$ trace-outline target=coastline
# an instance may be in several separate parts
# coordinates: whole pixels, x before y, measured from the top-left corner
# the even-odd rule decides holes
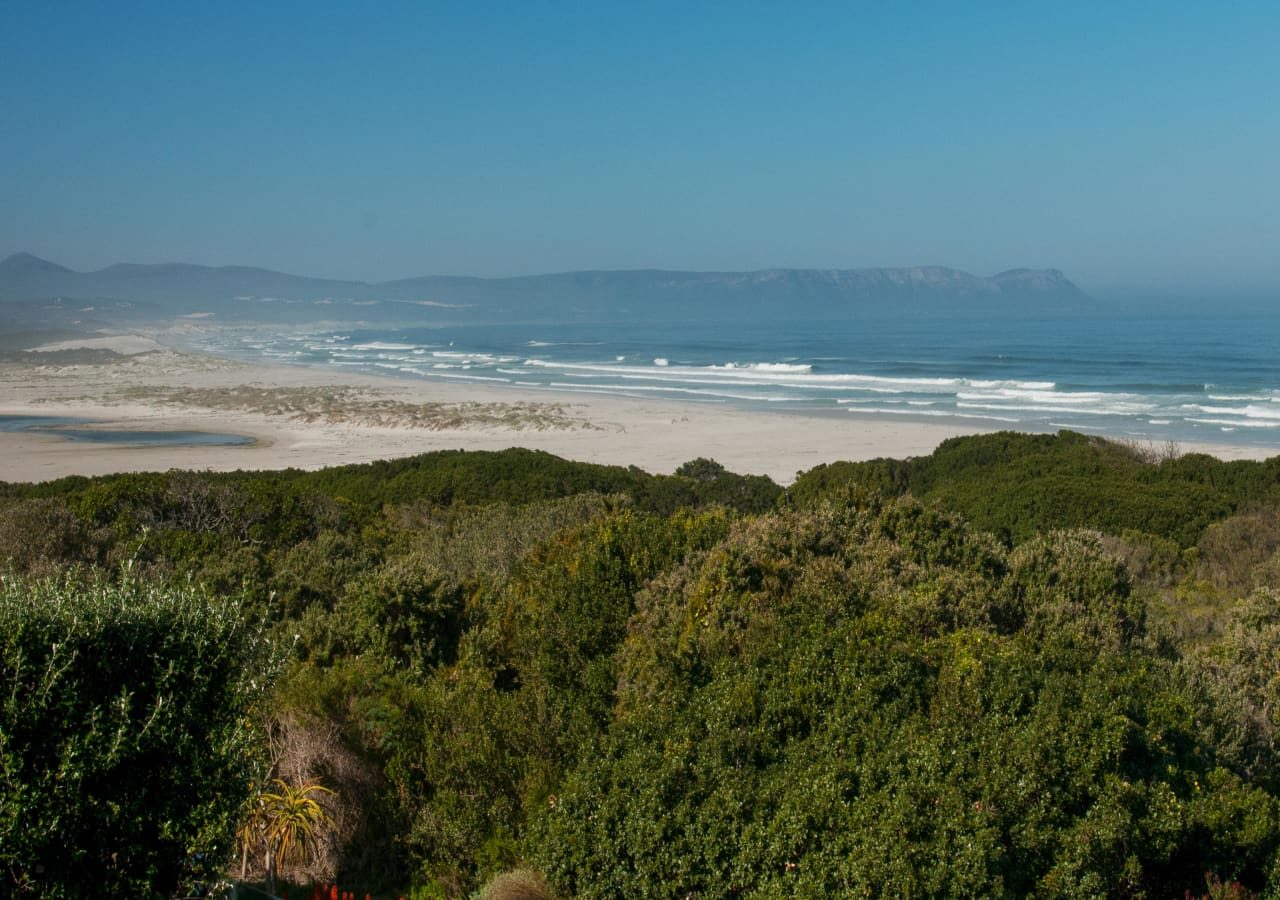
[[[0,362],[0,415],[80,416],[102,429],[211,432],[248,436],[255,442],[241,446],[88,444],[41,432],[0,431],[0,482],[44,481],[66,476],[166,470],[308,469],[393,458],[446,449],[493,450],[522,446],[578,461],[639,467],[653,473],[668,473],[691,458],[711,457],[736,473],[766,475],[786,485],[799,473],[825,462],[926,455],[947,438],[999,430],[955,422],[885,421],[882,417],[746,410],[722,403],[700,403],[403,378],[303,366],[240,361],[176,350],[136,335],[95,336],[42,347],[49,357]],[[1182,452],[1206,452],[1224,459],[1263,459],[1275,454],[1262,446],[1181,443]]]

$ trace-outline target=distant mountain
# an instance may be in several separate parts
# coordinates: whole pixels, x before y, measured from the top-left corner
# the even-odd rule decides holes
[[[1058,269],[1047,269],[1037,270],[1020,268],[1005,271],[992,276],[991,280],[1000,286],[1001,292],[1015,294],[1035,294],[1060,296],[1067,298],[1080,293],[1078,288]]]
[[[0,298],[9,299],[25,299],[29,296],[43,291],[46,285],[79,276],[71,270],[28,253],[15,253],[0,262]]]
[[[7,277],[20,277],[45,273],[71,273],[72,270],[24,252],[17,252],[0,262],[0,276]]]
[[[124,302],[142,305],[158,315],[211,314],[221,319],[292,321],[349,319],[415,321],[585,321],[604,318],[699,318],[728,315],[777,316],[846,314],[875,311],[879,306],[924,311],[955,307],[991,309],[1030,303],[1074,308],[1091,300],[1059,270],[1012,269],[987,278],[940,266],[836,270],[774,269],[749,272],[696,272],[653,270],[589,271],[504,278],[429,276],[379,283],[310,278],[250,267],[212,267],[188,264],[117,264],[92,272],[77,272],[23,252],[0,261],[0,301]]]

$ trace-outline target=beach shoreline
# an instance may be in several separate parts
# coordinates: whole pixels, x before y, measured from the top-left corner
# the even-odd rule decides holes
[[[577,461],[638,467],[652,473],[668,473],[690,459],[711,458],[737,473],[766,475],[783,484],[823,462],[926,455],[947,438],[1000,430],[965,422],[885,421],[882,417],[744,409],[725,403],[678,401],[386,376],[311,366],[250,362],[175,349],[140,335],[96,336],[46,345],[20,361],[0,362],[0,416],[34,415],[84,418],[103,429],[207,432],[248,436],[254,442],[243,446],[151,445],[77,442],[45,432],[0,431],[0,482],[35,482],[69,476],[169,470],[308,469],[402,457],[439,450],[497,450],[523,446]],[[1274,454],[1262,446],[1215,444],[1179,444],[1181,452],[1206,452],[1224,459],[1262,459]]]

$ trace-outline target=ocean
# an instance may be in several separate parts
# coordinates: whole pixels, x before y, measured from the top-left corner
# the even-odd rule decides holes
[[[1216,442],[1280,447],[1280,320],[1264,315],[1205,313],[1087,313],[977,317],[944,313],[795,321],[639,322],[620,324],[341,327],[211,332],[200,341],[201,348],[234,357],[350,369],[411,378],[579,393],[599,393],[886,420],[950,421],[984,427],[1037,431],[1071,430],[1140,442]]]

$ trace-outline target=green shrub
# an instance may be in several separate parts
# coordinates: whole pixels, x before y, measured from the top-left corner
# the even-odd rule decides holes
[[[273,670],[276,654],[260,629],[245,618],[235,601],[213,599],[194,589],[160,589],[127,578],[118,584],[53,579],[31,580],[9,576],[0,583],[0,666],[7,686],[0,702],[0,780],[4,785],[0,815],[0,863],[10,892],[52,897],[105,896],[170,896],[182,883],[217,872],[224,863],[250,778],[256,773],[258,738],[252,730],[250,713]]]
[[[1223,616],[1218,638],[1194,648],[1181,663],[1202,707],[1202,718],[1220,757],[1240,774],[1275,791],[1280,791],[1280,592],[1261,588]]]
[[[1152,462],[1121,444],[1062,430],[1056,436],[1005,432],[948,439],[928,456],[905,460],[875,460],[863,463],[833,463],[800,475],[787,494],[797,506],[813,505],[851,486],[892,495],[908,493],[963,515],[978,529],[990,531],[1009,543],[1019,543],[1040,532],[1058,529],[1088,528],[1114,535],[1135,531],[1161,536],[1185,548],[1194,545],[1206,527],[1238,510],[1274,498],[1280,481],[1280,457],[1266,462],[1225,462],[1198,453]]]
[[[643,590],[620,655],[618,713],[606,735],[578,764],[531,824],[528,853],[560,890],[579,897],[906,896],[1176,896],[1203,889],[1206,870],[1262,888],[1280,849],[1280,810],[1273,795],[1214,761],[1213,745],[1200,735],[1196,703],[1169,660],[1148,651],[1124,570],[1089,534],[1048,535],[1012,553],[911,501],[812,510],[744,521],[721,543]]]
[[[78,564],[91,565],[99,561],[99,543],[92,531],[60,500],[52,498],[32,498],[8,503],[0,508],[0,565],[21,572],[45,574]]]

